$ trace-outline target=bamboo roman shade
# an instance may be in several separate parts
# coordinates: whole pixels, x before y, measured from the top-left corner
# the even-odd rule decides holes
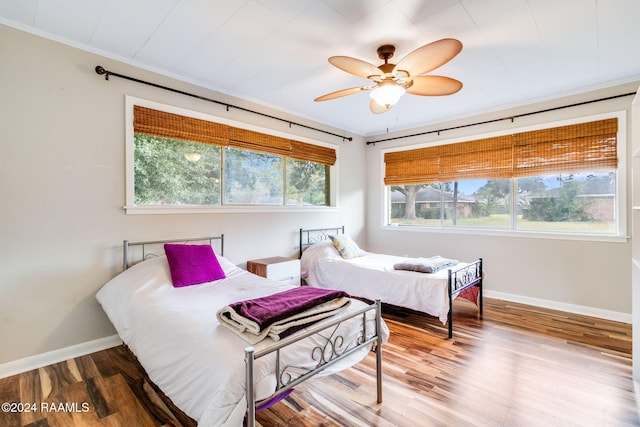
[[[192,141],[209,144],[222,145],[228,145],[228,132],[229,126],[217,123],[180,115],[152,109],[136,105],[134,107],[134,132],[146,134],[154,136]]]
[[[288,155],[291,150],[291,143],[289,139],[279,137],[244,129],[241,128],[231,127],[229,137],[229,145],[238,148],[278,155]]]
[[[166,112],[135,105],[134,110],[134,133],[141,133],[161,137],[185,140],[208,144],[220,145],[272,154],[329,165],[333,165],[336,161],[336,153],[334,149],[280,137],[209,121]]]
[[[523,133],[514,135],[515,175],[520,176],[538,175],[544,173],[570,172],[580,169],[594,170],[608,168],[614,170],[617,166],[617,118]]]
[[[336,152],[334,149],[301,142],[295,140],[291,140],[292,151],[287,156],[291,158],[319,163],[329,165],[333,165],[336,161]]]
[[[385,184],[390,185],[413,184],[435,182],[439,182],[439,147],[426,148],[411,150],[386,153],[384,159],[386,167]]]
[[[617,167],[617,118],[603,120],[515,134],[426,148],[386,153],[384,159],[386,168],[384,181],[386,185],[405,185],[435,182],[445,182],[469,179],[506,179],[510,178],[580,170],[593,170]]]

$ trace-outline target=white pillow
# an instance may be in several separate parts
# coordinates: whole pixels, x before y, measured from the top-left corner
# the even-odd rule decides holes
[[[333,260],[344,261],[330,240],[318,242],[306,248],[301,257],[301,278],[307,278],[310,270],[313,270],[321,261],[328,260]]]
[[[361,250],[348,234],[340,234],[333,236],[328,236],[332,239],[333,244],[338,252],[344,259],[348,259],[355,258],[361,256]]]
[[[336,249],[331,240],[326,240],[315,243],[304,250],[302,257],[307,259],[310,261],[315,261],[329,258],[340,259],[341,257],[339,253]]]

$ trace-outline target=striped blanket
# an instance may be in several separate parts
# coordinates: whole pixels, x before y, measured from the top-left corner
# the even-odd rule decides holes
[[[277,341],[304,327],[335,314],[349,306],[351,301],[349,295],[342,291],[303,286],[259,298],[232,303],[218,310],[216,314],[218,320],[221,324],[237,334],[250,343],[254,344],[268,337]]]

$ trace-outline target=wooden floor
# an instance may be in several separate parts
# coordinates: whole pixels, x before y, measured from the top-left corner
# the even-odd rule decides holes
[[[484,318],[479,320],[475,306],[462,301],[454,303],[454,339],[446,339],[446,330],[433,318],[385,307],[385,319],[392,333],[389,341],[383,348],[383,404],[375,404],[375,359],[373,353],[355,367],[326,378],[312,380],[298,386],[292,396],[257,415],[262,426],[564,426],[640,426],[640,420],[631,373],[631,325],[494,300],[486,298]],[[121,346],[0,380],[0,403],[18,402],[34,404],[26,412],[0,412],[0,427],[88,426],[196,426],[195,421],[185,416],[145,379],[144,372],[127,350]]]

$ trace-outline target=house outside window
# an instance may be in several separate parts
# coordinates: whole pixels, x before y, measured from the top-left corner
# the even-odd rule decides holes
[[[511,180],[474,180],[455,182],[389,187],[390,213],[390,224],[407,226],[440,227],[452,226],[509,230],[570,232],[614,234],[616,230],[616,171],[590,173],[558,174]],[[413,197],[414,208],[407,210],[407,201]]]

